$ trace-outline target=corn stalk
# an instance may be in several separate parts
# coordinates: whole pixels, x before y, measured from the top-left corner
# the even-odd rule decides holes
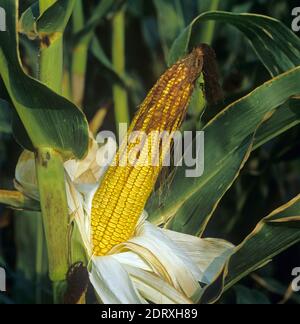
[[[67,23],[72,13],[75,0],[45,1],[39,1],[40,15],[31,19],[29,28],[25,15],[22,25],[18,18],[18,9],[19,1],[3,0],[1,4],[7,13],[7,32],[0,34],[0,73],[11,100],[19,117],[15,121],[14,133],[20,144],[29,150],[35,152],[37,174],[43,220],[48,252],[50,277],[54,284],[54,296],[55,302],[59,302],[64,289],[66,275],[69,267],[69,220],[64,178],[64,160],[74,157],[81,160],[88,149],[88,125],[85,117],[81,111],[73,104],[60,95],[62,87],[63,61],[62,37]],[[30,77],[23,71],[19,53],[19,36],[16,26],[30,37],[34,31],[34,37],[40,39],[39,79],[41,83]],[[32,203],[27,201],[25,197],[11,197],[10,193],[5,199],[12,198],[15,205]],[[30,7],[27,12],[31,18],[30,13],[34,10]]]
[[[36,164],[42,214],[47,244],[49,264],[49,270],[50,278],[53,282],[54,294],[54,300],[56,303],[60,301],[62,292],[63,285],[69,265],[68,262],[68,227],[69,223],[68,208],[65,185],[63,159],[60,154],[50,148],[39,148],[36,154]],[[40,80],[57,93],[61,93],[62,87],[63,65],[63,38],[62,35],[49,45],[42,42],[40,49],[39,76]],[[40,0],[40,15],[57,1],[55,0]]]
[[[114,69],[118,75],[125,76],[125,11],[124,7],[114,16],[112,24],[112,60]],[[115,112],[115,119],[117,128],[120,123],[124,123],[129,124],[130,120],[128,104],[128,98],[126,90],[123,85],[115,84],[113,87],[113,96]]]

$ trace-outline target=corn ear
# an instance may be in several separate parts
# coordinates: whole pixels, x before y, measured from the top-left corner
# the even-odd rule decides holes
[[[194,89],[195,82],[202,72],[203,66],[203,51],[200,47],[193,50],[191,54],[178,62],[165,72],[152,89],[142,104],[129,129],[127,140],[121,146],[113,164],[108,170],[99,188],[94,197],[92,208],[92,231],[93,253],[100,256],[108,253],[115,245],[127,241],[133,234],[139,218],[152,191],[158,176],[162,168],[162,162],[168,150],[167,146],[162,146],[159,137],[162,132],[171,133],[179,129],[186,113],[190,98]],[[147,135],[147,143],[138,135],[136,131],[142,132]],[[155,155],[157,161],[152,160]]]

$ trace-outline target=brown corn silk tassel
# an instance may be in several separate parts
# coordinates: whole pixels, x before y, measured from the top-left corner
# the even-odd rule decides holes
[[[108,253],[115,245],[125,242],[133,236],[137,224],[162,168],[162,163],[171,145],[165,145],[161,143],[160,132],[171,133],[179,129],[185,116],[195,84],[203,69],[203,59],[204,53],[201,47],[197,47],[188,56],[178,62],[165,72],[146,97],[135,117],[128,131],[127,140],[121,145],[112,165],[108,169],[97,192],[94,197],[92,207],[92,231],[93,251],[94,255],[102,256]],[[146,138],[138,134],[137,131],[147,134]]]

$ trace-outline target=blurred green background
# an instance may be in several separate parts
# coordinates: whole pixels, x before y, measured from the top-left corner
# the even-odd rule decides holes
[[[130,112],[132,116],[150,88],[166,68],[166,57],[168,49],[178,34],[193,18],[215,5],[217,9],[233,12],[250,12],[268,15],[284,22],[287,26],[291,26],[292,18],[291,14],[292,8],[300,5],[298,1],[275,0],[217,1],[189,0],[165,0],[172,3],[174,9],[166,15],[157,8],[155,0],[128,0],[126,6],[126,90],[128,94]],[[211,237],[222,237],[237,244],[250,232],[260,219],[276,208],[300,193],[300,125],[278,137],[254,152],[244,168],[240,177],[224,198],[205,234]],[[0,293],[0,303],[37,303],[50,301],[49,283],[46,278],[47,269],[42,261],[46,258],[44,248],[36,249],[37,244],[43,235],[39,222],[39,215],[31,213],[27,215],[0,206],[0,264],[7,269],[8,279],[8,293],[4,294]],[[203,26],[203,38],[211,42],[216,52],[221,81],[225,96],[224,104],[208,107],[203,117],[207,121],[229,103],[241,97],[271,77],[260,62],[245,37],[234,28],[224,24],[215,24],[212,35],[205,34],[206,30]],[[290,293],[289,288],[292,279],[291,270],[300,265],[300,245],[298,244],[279,256],[271,263],[233,288],[224,295],[219,303],[300,303],[300,295]],[[90,49],[88,59],[83,106],[89,120],[92,120],[99,109],[104,107],[108,112],[101,129],[115,130],[113,87],[120,77],[111,68],[111,14],[102,19],[95,30],[96,35],[102,47],[101,58]],[[10,109],[3,104],[0,111],[0,188],[13,189],[14,170],[21,149],[13,138],[10,125]],[[37,44],[22,37],[21,48],[23,62],[30,74],[35,75],[38,67],[32,61],[37,50]],[[68,51],[72,51],[72,24],[69,24],[65,39],[66,54],[65,61],[68,67]],[[89,18],[99,0],[84,1],[84,15]],[[0,82],[0,98],[7,101],[8,97]],[[23,0],[21,4],[21,12],[34,2]]]

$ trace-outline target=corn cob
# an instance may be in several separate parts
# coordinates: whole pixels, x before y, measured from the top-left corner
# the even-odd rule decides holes
[[[171,133],[179,129],[184,117],[194,88],[195,82],[202,72],[203,66],[203,51],[200,47],[193,50],[191,54],[178,62],[165,72],[152,89],[142,104],[131,125],[128,132],[128,137],[132,137],[129,143],[124,142],[117,153],[113,164],[109,168],[102,182],[93,199],[91,219],[93,248],[94,255],[101,256],[107,254],[115,245],[127,241],[134,233],[139,218],[152,191],[162,167],[162,162],[169,147],[160,147],[161,143],[157,139],[157,134],[162,131]],[[147,135],[148,146],[138,136],[133,136],[137,130]],[[153,155],[159,150],[158,163],[153,163]],[[133,155],[136,163],[126,163]],[[135,148],[139,143],[139,152],[135,155]]]

